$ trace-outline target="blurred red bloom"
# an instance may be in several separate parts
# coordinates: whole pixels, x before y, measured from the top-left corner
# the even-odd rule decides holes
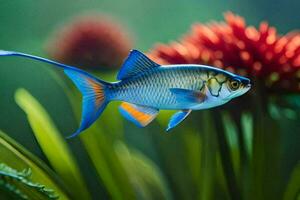
[[[119,68],[132,46],[131,40],[129,39],[128,34],[119,24],[105,16],[99,15],[83,16],[75,18],[72,22],[59,29],[50,42],[49,41],[48,50],[50,56],[59,61],[64,63],[82,68],[99,69],[110,69]]]
[[[225,15],[225,22],[204,24],[196,24],[192,26],[192,30],[178,42],[174,42],[168,45],[160,44],[155,47],[149,54],[151,58],[162,64],[180,64],[189,63],[210,65],[228,70],[244,76],[247,76],[260,82],[263,82],[268,91],[285,92],[293,92],[300,91],[300,36],[299,32],[292,32],[282,36],[278,35],[275,28],[270,26],[265,22],[261,23],[258,29],[252,26],[247,26],[243,18],[228,11]]]

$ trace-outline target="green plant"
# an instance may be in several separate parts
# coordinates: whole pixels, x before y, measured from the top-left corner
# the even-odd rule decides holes
[[[1,184],[0,188],[4,189],[6,192],[10,192],[9,196],[12,198],[15,196],[20,198],[27,199],[37,198],[40,199],[54,199],[58,198],[63,200],[65,199],[69,199],[70,195],[65,188],[61,181],[55,173],[44,163],[25,149],[25,148],[18,144],[12,139],[7,136],[7,135],[0,131],[0,180]]]
[[[18,197],[22,199],[29,199],[29,195],[31,199],[34,193],[39,194],[41,194],[39,198],[58,199],[58,197],[52,189],[47,188],[43,185],[38,183],[35,183],[30,180],[31,173],[31,169],[30,168],[22,170],[23,171],[18,171],[10,167],[3,163],[0,163],[0,187],[1,187],[10,192],[14,194]],[[30,194],[25,194],[28,193]],[[37,198],[39,197],[34,197]]]
[[[136,198],[151,199],[155,198],[164,199],[170,199],[169,194],[165,180],[159,168],[150,160],[141,153],[128,147],[121,139],[119,135],[113,135],[108,136],[102,133],[103,128],[96,126],[83,136],[81,136],[83,143],[100,178],[112,199],[129,199]],[[65,196],[60,192],[56,191],[59,185],[54,186],[48,183],[33,184],[27,180],[29,174],[17,172],[10,168],[5,168],[19,175],[16,179],[20,181],[25,185],[30,185],[38,191],[48,195],[48,197],[53,197],[61,199],[87,199],[91,198],[80,174],[80,171],[67,144],[60,134],[47,113],[37,100],[33,97],[24,89],[19,89],[16,93],[16,101],[25,112],[39,144],[57,175],[52,175],[55,177],[59,176],[59,180],[53,184],[62,182],[64,186],[63,190],[69,195]],[[6,186],[11,189],[10,191],[19,195],[19,197],[25,197],[15,182]],[[15,167],[15,162],[6,162],[6,156],[0,159],[1,162],[10,163],[11,166]],[[35,167],[31,167],[33,177],[41,178],[39,174],[35,174]],[[2,138],[4,142],[9,138],[3,134]],[[36,198],[29,193],[25,198]],[[7,155],[12,152],[6,152],[2,151],[1,155]],[[54,187],[53,191],[44,188],[44,187]],[[36,162],[44,164],[36,158],[32,158]],[[51,196],[51,192],[57,193],[57,196]],[[24,155],[24,159],[28,159],[28,155]]]

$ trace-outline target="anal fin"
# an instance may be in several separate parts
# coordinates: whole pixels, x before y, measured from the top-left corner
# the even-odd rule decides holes
[[[144,127],[146,126],[154,120],[157,115],[159,111],[159,110],[154,108],[142,106],[137,105],[125,102],[124,102],[120,105],[119,109],[122,115],[127,119],[135,124],[140,127]]]

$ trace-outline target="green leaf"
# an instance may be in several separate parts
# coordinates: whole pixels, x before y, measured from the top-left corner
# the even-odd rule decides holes
[[[291,174],[290,179],[288,183],[287,187],[284,194],[284,200],[299,200],[300,198],[300,162],[294,169]]]
[[[96,171],[104,185],[110,195],[110,198],[115,200],[124,199],[134,199],[135,197],[133,189],[126,174],[125,170],[121,164],[119,159],[116,154],[113,147],[115,139],[109,137],[98,124],[95,124],[87,130],[80,137],[93,164],[96,170]]]
[[[250,174],[251,181],[250,189],[248,194],[250,199],[264,200],[265,199],[275,199],[281,195],[282,181],[280,174],[281,157],[280,146],[280,139],[281,135],[280,130],[280,121],[273,119],[265,109],[257,109],[253,114],[253,148],[251,164],[250,169],[251,169]],[[259,105],[259,102],[256,104]]]
[[[42,162],[36,157],[29,152],[23,147],[18,144],[2,132],[0,130],[0,162],[5,163],[10,166],[11,166],[16,170],[31,169],[31,174],[30,179],[32,182],[36,182],[41,184],[48,188],[51,188],[58,195],[60,200],[66,200],[70,199],[68,194],[65,188],[62,183],[54,173]],[[26,196],[31,197],[31,199],[38,195],[37,191],[33,191]],[[15,191],[19,190],[17,187],[10,185],[7,186]],[[25,175],[27,171],[23,171],[23,175]],[[46,199],[42,197],[38,199]],[[4,168],[2,165],[2,172]],[[9,172],[8,168],[5,169]]]
[[[183,141],[185,146],[184,147],[186,152],[186,156],[187,160],[186,160],[188,168],[191,172],[192,179],[196,187],[199,188],[201,187],[201,183],[204,177],[201,176],[202,169],[201,169],[203,164],[204,166],[202,154],[203,154],[203,141],[200,135],[195,130],[187,128],[182,136]],[[203,192],[201,191],[202,187],[197,194],[199,196],[203,195]]]
[[[248,157],[251,158],[253,149],[252,151],[253,143],[252,145],[253,139],[253,122],[252,115],[249,113],[244,113],[242,116],[242,117],[241,121],[245,138],[245,145]]]
[[[110,199],[120,200],[121,199],[135,199],[134,191],[125,170],[122,165],[114,150],[114,143],[121,139],[122,127],[117,124],[113,124],[119,120],[109,120],[105,123],[99,119],[99,122],[94,123],[91,127],[84,132],[84,134],[80,134],[79,136],[92,162],[101,181],[105,187],[110,196]],[[67,92],[68,96],[73,107],[74,111],[79,119],[80,113],[79,108],[81,107],[81,103],[78,90],[73,87],[70,87],[73,89],[74,93]],[[105,113],[107,111],[106,108],[101,119],[106,116],[109,119],[114,116],[114,113]],[[112,129],[118,131],[118,133],[112,133]],[[110,128],[114,126],[114,129]]]
[[[35,192],[40,194],[42,199],[44,197],[50,199],[57,199],[60,197],[59,196],[55,194],[54,190],[47,188],[42,184],[33,182],[30,179],[32,172],[30,168],[22,170],[23,171],[18,171],[10,167],[3,163],[0,163],[0,186],[5,187],[3,188],[7,190],[14,193],[17,196],[22,199],[28,199],[33,198],[26,195],[30,192]]]
[[[233,165],[235,174],[238,174],[239,171],[241,166],[240,165],[240,155],[241,153],[238,147],[239,143],[238,142],[237,132],[237,128],[233,122],[232,118],[230,117],[229,113],[225,112],[223,113],[222,114],[222,118],[224,125],[224,133],[226,136],[226,140],[228,141],[228,145],[231,155]]]
[[[15,95],[16,102],[24,111],[27,115],[28,120],[32,128],[36,138],[41,148],[45,154],[54,170],[60,175],[66,184],[72,188],[72,193],[76,199],[90,199],[90,197],[84,182],[74,158],[69,149],[67,144],[55,126],[49,115],[47,113],[37,100],[32,96],[24,89],[18,89]]]
[[[214,180],[218,178],[219,179],[224,190],[226,190],[226,184],[222,172],[224,171],[220,170],[218,175],[217,166],[217,160],[216,158],[218,154],[217,153],[216,127],[213,120],[211,111],[204,111],[201,115],[201,119],[202,124],[197,128],[201,128],[202,143],[203,149],[201,153],[201,177],[200,184],[202,193],[200,195],[201,199],[214,199],[215,196],[214,191]]]
[[[135,150],[129,150],[124,143],[118,142],[115,146],[116,151],[118,156],[127,172],[132,184],[134,187],[139,198],[140,199],[150,200],[155,199],[170,199],[170,195],[165,181],[162,174],[157,166],[148,158],[139,152]]]

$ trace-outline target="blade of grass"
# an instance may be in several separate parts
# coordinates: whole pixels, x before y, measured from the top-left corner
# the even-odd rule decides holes
[[[218,141],[220,156],[221,154],[221,161],[227,186],[231,199],[236,200],[242,199],[241,198],[241,194],[238,185],[236,177],[236,175],[234,172],[233,162],[232,157],[230,153],[229,145],[225,134],[224,125],[221,118],[222,114],[218,109],[214,114],[213,116],[216,127],[217,141]]]
[[[15,95],[15,99],[17,103],[24,111],[27,115],[28,120],[31,126],[39,144],[41,148],[45,154],[51,165],[54,169],[72,189],[72,193],[74,194],[74,198],[83,199],[90,199],[90,197],[78,167],[73,156],[70,151],[67,144],[55,126],[50,117],[44,109],[35,98],[28,93],[25,89],[18,89]]]
[[[162,164],[160,165],[166,176],[168,180],[174,198],[181,199],[191,199],[195,198],[196,192],[199,189],[195,187],[189,166],[188,167],[189,163],[186,161],[189,159],[186,155],[186,144],[183,138],[185,131],[184,127],[179,127],[170,134],[165,134],[164,129],[166,124],[164,124],[164,127],[158,126],[152,126],[151,131],[153,140],[158,156],[159,162]]]
[[[21,171],[19,171],[11,167],[4,163],[0,162],[0,187],[1,187],[7,191],[12,193],[23,199],[44,199],[51,200],[58,199],[59,197],[52,188],[48,188],[44,185],[40,183],[34,182],[31,179],[32,172],[30,168],[24,169]]]
[[[296,200],[300,199],[300,162],[294,169],[291,174],[288,184],[284,193],[284,200],[290,200],[294,199]]]
[[[40,183],[54,190],[57,195],[58,195],[60,200],[66,200],[70,199],[65,187],[54,172],[50,169],[38,158],[29,152],[23,147],[15,142],[14,140],[10,138],[4,133],[0,130],[0,161],[14,167],[16,169],[21,170],[30,168],[32,172],[31,179],[32,181]]]
[[[217,147],[216,138],[215,131],[216,133],[212,119],[211,112],[207,111],[203,111],[202,119],[206,119],[205,120],[201,120],[202,122],[201,126],[200,133],[203,138],[203,150],[201,156],[202,161],[201,172],[201,190],[200,199],[204,200],[209,199],[213,199],[215,198],[214,194],[215,182],[214,182],[216,178],[216,165]]]
[[[111,198],[116,200],[123,199],[134,199],[135,197],[134,191],[125,170],[122,166],[120,161],[115,152],[113,147],[115,142],[122,139],[122,125],[112,130],[118,130],[119,133],[111,133],[112,131],[109,127],[117,126],[114,124],[115,120],[111,121],[108,120],[106,124],[95,123],[87,130],[79,136],[93,164],[100,179],[103,183]],[[79,104],[81,101],[77,90],[72,93],[71,94],[70,89],[67,93],[76,115],[79,118],[81,114],[78,108],[82,107]],[[104,111],[102,118],[106,116],[112,117],[113,113],[104,113],[107,111]]]
[[[267,93],[263,87],[257,87],[253,97],[253,100],[251,101],[253,109],[253,148],[251,168],[251,176],[250,174],[252,184],[250,193],[251,197],[250,199],[277,199],[282,193],[280,185],[282,181],[281,179],[280,170],[281,165],[280,160],[281,160],[280,133],[280,125],[279,120],[275,120],[270,114],[270,105],[271,99],[266,95]]]
[[[130,150],[123,142],[118,142],[115,146],[116,152],[123,166],[126,170],[134,187],[139,198],[147,200],[156,199],[170,199],[170,195],[165,181],[162,174],[157,166],[148,158],[139,152],[135,150]]]
[[[116,140],[122,139],[122,124],[120,115],[116,117],[114,112],[112,112],[115,106],[109,105],[101,116],[101,119],[105,118],[100,126],[97,122],[82,134],[79,135],[79,136],[90,159],[98,175],[100,180],[109,194],[111,199],[134,199],[134,192],[128,178],[125,174],[125,170],[121,166],[119,161],[113,149],[113,142]],[[64,82],[57,74],[53,73],[53,76],[64,91],[69,100],[75,115],[79,121],[80,120],[81,112],[81,95],[70,80],[66,78]],[[104,74],[105,78],[110,78],[109,74]],[[71,84],[66,84],[68,82]]]
[[[237,119],[233,120],[232,115],[231,115],[227,112],[223,112],[222,115],[222,120],[224,125],[225,135],[226,139],[228,142],[230,153],[231,156],[234,169],[234,173],[235,173],[237,178],[237,182],[239,183],[238,181],[240,178],[241,173],[239,172],[242,171],[242,161],[243,159],[241,155],[243,154],[242,151],[244,151],[244,147],[241,148],[240,144],[240,139],[239,135],[243,134],[239,131],[239,125],[236,125],[238,124],[240,119]],[[234,122],[234,121],[238,123],[236,124]]]
[[[205,177],[204,178],[205,174],[206,174],[210,175],[210,171],[203,173],[203,166],[206,162],[203,162],[203,158],[206,158],[203,154],[206,149],[204,151],[204,146],[203,144],[204,142],[198,131],[195,130],[188,127],[185,131],[183,135],[183,140],[185,144],[185,148],[187,160],[188,168],[187,170],[190,170],[193,183],[194,185],[195,183],[195,188],[199,188],[196,192],[196,194],[195,199],[199,199],[201,195],[205,195],[207,193],[202,190],[201,186],[204,186],[205,184],[201,185],[202,181],[207,183],[209,181],[204,181]],[[209,183],[205,186],[209,187]],[[205,133],[201,132],[202,136]]]
[[[107,155],[105,149],[109,149],[109,148],[103,139],[103,142],[99,141],[95,134],[106,134],[99,128],[95,128],[95,126],[93,126],[82,135],[80,135],[80,137],[91,160],[95,168],[97,173],[104,185],[104,186],[110,195],[110,198],[116,200],[120,200],[124,198],[122,197],[128,196],[133,197],[133,194],[129,195],[124,194],[120,188],[121,184],[116,179],[120,178],[115,176],[114,175],[113,170],[108,160],[106,159],[111,155]],[[124,188],[128,188],[129,185],[124,185]],[[131,193],[131,192],[130,188],[127,192],[127,193]],[[111,164],[115,164],[117,163],[113,163]],[[103,146],[100,145],[103,144]]]

